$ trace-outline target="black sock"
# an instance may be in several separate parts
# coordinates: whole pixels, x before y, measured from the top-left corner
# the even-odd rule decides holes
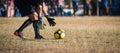
[[[40,36],[39,31],[38,24],[37,26],[38,20],[34,20],[36,21],[33,21],[33,26],[35,34],[35,38],[36,37]]]
[[[27,19],[21,26],[17,31],[22,32],[24,28],[25,28],[33,22],[29,19]]]

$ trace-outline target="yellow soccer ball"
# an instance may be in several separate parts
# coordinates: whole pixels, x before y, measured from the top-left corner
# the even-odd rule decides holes
[[[57,29],[59,30],[55,31],[54,36],[55,39],[61,39],[65,38],[65,31],[62,29]]]

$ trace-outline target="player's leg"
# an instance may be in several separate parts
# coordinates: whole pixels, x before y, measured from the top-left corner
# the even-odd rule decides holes
[[[34,13],[28,16],[32,18],[30,19],[33,19],[33,26],[35,34],[35,39],[44,39],[39,32],[39,28],[37,24],[38,24],[38,15],[37,12]]]
[[[35,39],[44,39],[39,32],[39,28],[37,24],[38,22],[38,20],[34,20],[33,22],[33,26],[35,34]]]
[[[23,2],[23,0],[14,0],[14,3],[16,6],[20,11],[22,16],[26,16],[30,13],[32,12],[29,10],[31,10],[29,3],[26,2],[28,1]],[[23,39],[25,39],[22,32],[24,28],[25,28],[32,23],[32,20],[31,19],[27,19],[20,27],[20,28],[15,31],[14,34],[15,35]],[[26,3],[26,5],[23,4]],[[29,8],[30,8],[30,9],[29,9]]]
[[[43,9],[42,10],[46,18],[49,18],[49,15],[47,11],[47,5],[46,7],[45,3],[43,3],[42,8],[39,9]]]
[[[44,2],[38,6],[39,10],[38,14],[39,13],[41,15],[43,11],[45,17],[48,18],[50,18],[48,12],[47,11],[47,7]]]
[[[38,5],[39,9],[43,9],[42,10],[42,11],[47,19],[49,23],[50,26],[55,26],[56,23],[54,21],[55,19],[48,16],[47,8],[46,7],[44,3],[42,3],[42,8],[40,8]]]
[[[43,9],[42,5],[39,5],[37,9],[36,10],[38,13],[39,17],[43,16],[42,15],[42,7]]]
[[[21,26],[21,27],[14,32],[14,35],[18,36],[23,39],[25,39],[22,32],[24,28],[25,28],[33,22],[29,19],[27,19]]]
[[[25,28],[30,24],[33,22],[34,26],[33,28],[36,30],[34,30],[35,32],[35,34],[38,34],[34,36],[41,36],[40,37],[42,36],[38,35],[39,33],[36,29],[40,29],[38,28],[37,27],[38,15],[35,11],[34,9],[28,1],[22,0],[14,0],[17,2],[15,3],[18,8],[20,11],[22,16],[28,16],[30,18],[28,19],[23,23],[19,29],[14,32],[14,36],[15,35],[23,39],[25,39],[22,32],[24,28]],[[23,1],[24,1],[24,2],[23,3]],[[25,4],[27,5],[24,5]]]
[[[28,19],[23,23],[19,29],[14,32],[14,35],[16,35],[23,39],[25,39],[22,32],[24,28],[25,28],[33,22],[33,26],[35,34],[35,39],[43,39],[43,38],[39,33],[39,29],[37,24],[38,22],[38,16],[36,12],[32,14],[31,13],[28,17],[30,18]]]

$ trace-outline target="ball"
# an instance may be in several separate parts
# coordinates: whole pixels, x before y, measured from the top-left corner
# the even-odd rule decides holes
[[[61,39],[65,38],[65,31],[62,29],[57,29],[59,30],[55,31],[54,36],[55,39]]]

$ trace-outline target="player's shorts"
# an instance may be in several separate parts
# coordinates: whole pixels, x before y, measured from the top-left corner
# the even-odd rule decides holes
[[[44,1],[42,0],[30,0],[30,3],[34,6],[42,5]]]
[[[29,1],[27,0],[14,0],[14,3],[15,5],[19,10],[23,18],[23,16],[26,16],[31,14],[36,11],[34,9],[33,7]]]

